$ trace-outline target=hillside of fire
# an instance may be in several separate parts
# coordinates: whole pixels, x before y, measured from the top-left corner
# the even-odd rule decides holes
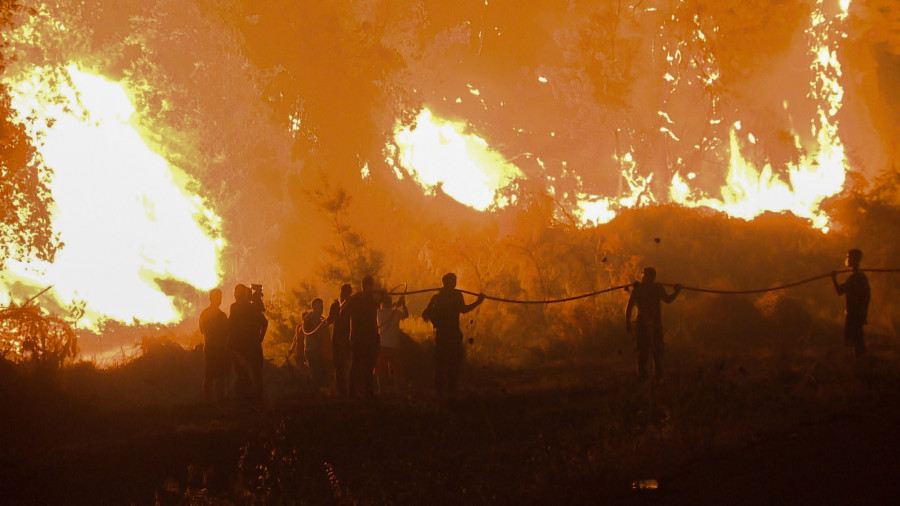
[[[9,503],[23,504],[586,503],[641,504],[884,503],[897,471],[900,368],[900,184],[896,148],[900,143],[900,6],[889,0],[613,0],[528,3],[509,0],[355,0],[344,2],[185,0],[51,2],[0,0],[0,404],[0,481]],[[364,276],[375,284],[370,303],[350,303],[346,315],[377,327],[382,349],[357,391],[362,338],[338,347],[339,324],[327,313],[346,282],[362,301]],[[211,327],[200,319],[214,289],[222,289],[223,335],[229,335],[222,399],[209,392]],[[252,361],[233,345],[240,285],[253,286],[265,324]],[[450,272],[463,293],[450,334],[432,311],[455,290],[437,291]],[[400,325],[375,318],[384,292],[394,297],[383,307]],[[461,370],[455,390],[435,379]],[[626,308],[636,309],[637,322],[626,322]]]

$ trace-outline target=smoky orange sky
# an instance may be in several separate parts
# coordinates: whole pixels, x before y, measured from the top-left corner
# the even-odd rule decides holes
[[[667,190],[675,174],[690,175],[696,190],[712,193],[725,184],[730,130],[736,122],[755,139],[743,153],[751,163],[770,163],[777,178],[817,143],[811,130],[823,101],[812,95],[817,77],[810,63],[808,32],[814,9],[832,14],[849,3],[848,17],[831,30],[843,75],[835,78],[842,88],[841,106],[834,118],[845,150],[848,169],[870,180],[895,163],[900,104],[894,92],[900,80],[900,7],[890,1],[805,0],[593,1],[526,2],[507,0],[298,2],[294,1],[160,0],[143,1],[87,0],[80,2],[25,2],[37,11],[19,16],[19,26],[33,26],[33,32],[14,41],[11,74],[39,66],[75,65],[123,83],[132,97],[142,137],[171,164],[193,178],[192,190],[207,199],[222,220],[221,233],[227,244],[220,260],[224,284],[259,281],[280,291],[322,282],[321,270],[330,260],[325,248],[335,246],[334,224],[316,192],[328,196],[342,188],[351,198],[345,221],[372,247],[385,252],[384,278],[396,280],[453,269],[466,263],[420,266],[428,251],[429,231],[441,226],[464,243],[468,229],[505,226],[489,213],[475,211],[440,193],[424,192],[401,167],[402,180],[387,160],[397,125],[410,125],[424,107],[445,120],[460,122],[522,171],[527,186],[551,190],[560,214],[575,212],[579,194],[613,198],[629,189],[622,175],[623,156],[630,154],[637,177],[653,176],[648,188],[660,204],[668,203]]]

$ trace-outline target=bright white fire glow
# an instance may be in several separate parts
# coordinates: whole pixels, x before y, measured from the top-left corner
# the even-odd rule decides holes
[[[391,164],[398,163],[407,170],[419,184],[428,189],[432,189],[439,185],[444,193],[461,203],[482,211],[494,204],[497,191],[505,186],[513,179],[522,175],[519,169],[489,147],[486,141],[477,135],[465,133],[465,124],[436,119],[428,108],[421,110],[413,126],[397,125],[394,135],[397,152],[387,161]]]
[[[53,285],[56,296],[66,305],[80,300],[87,303],[83,326],[94,326],[102,316],[126,322],[167,323],[181,319],[170,297],[159,290],[156,280],[178,280],[203,290],[215,287],[219,280],[217,259],[224,242],[216,237],[220,220],[199,198],[186,191],[187,178],[172,169],[164,158],[150,149],[129,121],[135,109],[121,85],[70,66],[71,85],[60,83],[56,91],[63,100],[56,102],[46,99],[50,92],[38,69],[34,75],[13,84],[13,105],[20,115],[37,117],[33,126],[41,131],[38,149],[46,165],[54,171],[50,189],[55,200],[52,225],[64,244],[53,264],[10,264],[13,276],[41,286]]]

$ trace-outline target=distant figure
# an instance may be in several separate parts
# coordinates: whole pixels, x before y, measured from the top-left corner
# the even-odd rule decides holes
[[[231,364],[228,347],[229,324],[227,316],[220,309],[223,295],[221,289],[214,289],[209,292],[210,305],[201,313],[199,323],[200,330],[204,337],[205,370],[203,387],[205,399],[209,402],[222,403],[225,399],[231,372]]]
[[[461,292],[456,289],[457,279],[455,273],[447,273],[442,278],[443,286],[439,292],[432,297],[422,315],[424,319],[431,322],[435,330],[435,382],[438,395],[443,395],[455,391],[464,357],[463,338],[459,323],[460,314],[468,313],[480,305],[485,299],[484,294],[479,294],[477,299],[474,303],[466,305]]]
[[[369,396],[374,394],[374,369],[376,365],[379,348],[379,339],[377,317],[377,310],[378,306],[374,290],[374,279],[370,276],[365,276],[362,281],[362,291],[351,296],[341,310],[341,315],[348,314],[350,322],[351,362],[349,383],[351,393],[355,396]]]
[[[323,358],[323,350],[328,341],[328,328],[326,319],[323,315],[324,303],[321,298],[316,298],[311,303],[311,310],[303,319],[301,326],[302,333],[305,339],[305,357],[311,374],[311,385],[313,392],[317,392],[326,382]]]
[[[836,270],[831,273],[833,284],[838,295],[846,295],[845,326],[845,346],[854,346],[856,358],[864,355],[866,351],[863,328],[867,321],[868,308],[870,300],[870,287],[866,276],[860,269],[860,263],[863,255],[861,249],[850,249],[846,255],[845,264],[852,269],[852,273],[842,285],[838,283]]]
[[[348,283],[341,285],[339,300],[335,300],[330,307],[327,322],[333,326],[332,335],[332,341],[333,359],[337,392],[342,397],[347,397],[349,390],[349,375],[351,360],[350,325],[350,312],[344,313],[340,311],[352,294],[352,286]]]
[[[384,296],[377,314],[378,326],[380,337],[380,348],[376,369],[380,388],[383,392],[386,386],[396,392],[405,388],[405,378],[400,349],[400,321],[408,317],[409,313],[405,303],[405,297],[401,295],[395,307],[389,294]]]
[[[261,400],[263,396],[263,386],[262,375],[263,363],[262,342],[267,328],[268,322],[263,313],[264,309],[261,298],[261,287],[253,292],[245,285],[240,284],[235,287],[234,293],[236,302],[231,305],[229,318],[230,328],[230,346],[236,357],[236,393],[241,400]]]
[[[626,330],[631,334],[633,327],[638,357],[637,365],[639,378],[643,380],[648,377],[647,362],[652,355],[654,367],[654,377],[658,379],[662,377],[663,369],[662,360],[664,347],[663,342],[663,330],[661,316],[661,302],[671,303],[681,291],[681,285],[675,285],[673,294],[668,294],[662,285],[655,283],[656,271],[653,267],[648,267],[643,270],[642,282],[634,282],[626,309]],[[632,325],[632,311],[636,306],[638,312],[634,327]]]

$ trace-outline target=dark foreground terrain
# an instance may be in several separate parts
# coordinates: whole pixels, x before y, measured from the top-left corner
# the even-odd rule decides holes
[[[900,360],[891,346],[881,345],[864,361],[856,361],[842,348],[768,355],[698,357],[673,349],[669,375],[661,385],[636,382],[625,357],[514,370],[470,366],[463,391],[452,399],[436,400],[421,385],[408,396],[386,396],[360,402],[274,391],[263,406],[210,408],[198,403],[199,388],[181,383],[196,376],[197,355],[159,361],[142,373],[87,370],[62,375],[53,386],[41,385],[5,367],[0,445],[0,487],[3,504],[611,504],[895,504],[900,462]],[[633,480],[657,479],[657,490],[633,490]],[[120,393],[140,388],[147,392],[136,400]],[[270,377],[278,379],[282,371],[273,367]]]

